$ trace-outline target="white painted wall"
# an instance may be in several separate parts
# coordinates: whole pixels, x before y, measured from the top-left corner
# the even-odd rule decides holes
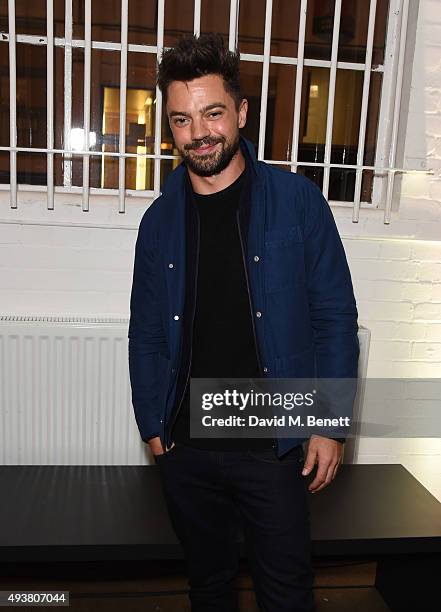
[[[404,166],[414,168],[428,167],[434,170],[434,175],[406,175],[403,179],[398,211],[393,213],[391,225],[383,225],[383,212],[374,210],[361,211],[359,224],[352,223],[350,209],[334,208],[334,214],[343,240],[352,274],[358,305],[360,323],[372,330],[371,349],[368,376],[373,377],[441,377],[441,0],[420,0],[415,51],[412,73],[407,75],[411,80],[409,107],[403,110]],[[147,204],[128,198],[128,215],[118,215],[116,197],[91,197],[91,212],[81,212],[81,196],[56,195],[55,211],[47,211],[44,194],[23,192],[19,193],[19,210],[10,211],[6,192],[0,192],[0,314],[85,315],[128,317],[134,244],[138,222]],[[441,501],[441,439],[382,440],[364,439],[361,445],[360,462],[402,463]]]

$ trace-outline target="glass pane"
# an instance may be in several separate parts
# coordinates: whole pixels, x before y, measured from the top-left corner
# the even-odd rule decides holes
[[[330,168],[330,179],[329,184],[328,199],[333,201],[354,202],[355,190],[356,170],[351,169]],[[373,176],[373,172],[365,169],[362,173],[362,183],[360,197],[360,201],[365,202],[372,202]]]
[[[369,22],[370,3],[363,0],[343,0],[340,27],[339,40],[338,61],[343,61],[364,63],[366,55],[367,37]],[[375,20],[373,58],[373,65],[384,62],[384,51],[388,9],[389,1],[377,2]]]
[[[355,170],[350,169],[330,168],[330,175],[328,195],[328,200],[341,201],[353,201],[354,197],[355,177]]]
[[[72,0],[72,10],[73,32],[73,39],[84,39],[84,0]]]
[[[17,153],[17,184],[46,185],[47,183],[47,162],[46,155],[39,153],[26,153]]]
[[[372,65],[375,66],[384,63],[385,43],[389,10],[389,0],[381,0],[381,2],[377,2],[376,16],[376,20],[374,32],[373,54],[372,61]]]
[[[362,174],[362,185],[360,199],[364,202],[372,202],[372,194],[373,190],[374,174],[372,170],[364,170]]]
[[[53,3],[54,17],[54,35],[57,37],[64,37],[65,29],[65,3],[54,0],[56,1]]]
[[[261,97],[262,72],[263,64],[259,62],[240,61],[240,65],[241,83],[244,96],[248,101],[248,110],[246,124],[241,131],[244,137],[250,140],[255,146],[257,155],[259,131],[259,124]],[[271,109],[268,111],[271,113]]]
[[[25,34],[45,36],[47,32],[46,21],[46,0],[34,0],[30,3],[29,0],[16,0],[16,34]]]
[[[120,95],[120,59],[118,53],[93,49],[92,54],[92,74],[90,135],[91,149],[97,151],[118,153],[119,149]],[[154,154],[155,98],[155,78],[156,56],[151,54],[129,52],[128,57],[128,68],[126,110],[126,153]],[[76,49],[73,87],[72,132],[71,136],[74,149],[81,150],[84,146],[83,119],[83,96],[84,52]],[[90,168],[90,187],[112,188],[117,189],[119,185],[119,156],[96,155],[91,157]],[[145,158],[126,158],[126,189],[153,189],[153,161]],[[73,165],[73,184],[82,186],[82,157],[76,156]]]
[[[64,172],[63,161],[63,156],[60,154],[55,154],[54,157],[54,179],[55,183],[53,183],[57,186],[63,185],[63,176]]]
[[[368,108],[366,126],[366,131],[364,157],[363,165],[374,165],[375,161],[378,127],[380,108],[382,81],[382,73],[371,72]]]
[[[271,64],[270,67],[268,93],[268,101],[265,146],[265,159],[282,160],[289,160],[291,155],[292,132],[294,115],[295,84],[296,76],[296,67],[287,65],[275,64]]]
[[[97,41],[101,41],[120,42],[121,38],[121,0],[106,0],[106,2],[97,1],[92,1],[92,40]]]
[[[298,37],[300,9],[300,0],[273,0],[272,29],[271,55],[291,57],[297,57],[298,49]]]
[[[0,62],[2,67],[0,85],[0,146],[10,146],[9,127],[9,122],[10,118],[9,113],[9,49],[7,44],[0,43]]]
[[[47,144],[47,134],[46,87],[47,83],[46,64],[46,47],[17,43],[16,50],[17,74],[17,142],[19,147],[26,147],[45,148]]]
[[[241,0],[239,7],[239,23],[238,42],[240,53],[248,53],[263,54],[264,46],[265,13],[266,7],[266,0]]]
[[[0,0],[0,27],[1,31],[7,33],[9,32],[8,13],[8,0]]]
[[[155,126],[155,96],[156,56],[149,54],[129,53],[128,66],[126,125],[126,153],[154,154]],[[140,190],[153,189],[154,163],[153,159],[139,158],[126,158],[126,188]]]
[[[97,41],[120,42],[121,38],[120,34],[121,26],[121,0],[106,0],[106,2],[92,0],[92,40]],[[72,0],[73,22],[73,37],[76,39],[84,39],[84,20],[85,16],[84,5],[84,0]]]
[[[210,32],[216,32],[221,34],[228,45],[229,33],[230,0],[217,0],[214,2],[211,0],[202,0],[201,5],[201,33]]]
[[[164,46],[169,47],[175,46],[178,39],[183,35],[193,34],[194,26],[194,0],[167,0],[165,3],[164,26]]]
[[[120,53],[109,51],[92,50],[91,124],[91,140],[95,142],[94,150],[118,152],[119,148],[119,117]],[[90,166],[90,183],[91,187],[118,188],[118,157],[112,156],[92,156]]]
[[[55,148],[60,149],[64,147],[64,86],[64,48],[56,47],[54,50],[54,127],[54,140]]]
[[[309,166],[297,166],[297,173],[305,176],[315,183],[322,190],[323,182],[323,168],[319,167]]]
[[[364,73],[360,71],[338,69],[336,78],[331,155],[331,163],[356,164],[359,134],[362,97]]]
[[[326,136],[326,125],[329,85],[329,70],[325,68],[304,67],[302,89],[302,105],[301,109],[298,160],[301,161],[324,162],[324,147]]]
[[[361,63],[365,62],[370,3],[363,0],[342,0],[341,14],[339,38],[338,61],[357,62]]]
[[[315,2],[308,4],[306,23],[304,57],[310,59],[315,59],[330,60],[331,56],[333,26],[335,5],[334,0],[315,0]]]
[[[9,152],[0,151],[0,184],[10,184],[10,156]]]
[[[71,124],[72,128],[71,135],[71,145],[73,149],[82,150],[84,145],[83,119],[84,99],[84,49],[73,48],[72,53],[72,115]],[[76,186],[82,186],[82,157],[76,155],[72,157],[72,184]]]
[[[145,2],[145,0],[129,0],[128,40],[129,44],[156,45],[157,37],[157,2]],[[165,4],[167,7],[168,1]]]

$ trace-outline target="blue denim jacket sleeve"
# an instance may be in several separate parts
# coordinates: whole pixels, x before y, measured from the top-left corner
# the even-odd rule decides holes
[[[132,394],[132,402],[138,428],[142,439],[147,442],[149,438],[159,435],[160,428],[159,375],[158,363],[160,353],[166,352],[166,342],[161,317],[159,292],[157,255],[158,251],[158,199],[145,212],[140,224],[136,244],[130,305],[129,342],[129,369]]]
[[[321,378],[357,378],[358,360],[359,354],[357,312],[351,277],[345,253],[329,204],[323,196],[321,191],[312,181],[308,181],[307,212],[305,216],[305,263],[308,288],[309,308],[317,359],[317,376]]]
[[[358,333],[358,315],[350,272],[343,245],[338,232],[331,209],[319,188],[311,180],[308,190],[308,212],[305,216],[305,245],[306,253],[305,260],[308,288],[309,307],[316,357],[316,378],[341,379],[341,393],[336,392],[336,414],[351,416],[357,387],[359,350]],[[335,388],[337,391],[339,382],[335,380]],[[344,442],[343,436],[339,441]]]

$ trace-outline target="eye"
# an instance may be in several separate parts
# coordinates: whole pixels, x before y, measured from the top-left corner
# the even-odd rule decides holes
[[[209,112],[209,117],[216,118],[216,117],[221,115],[222,114],[221,111],[214,111],[210,113]]]
[[[179,117],[174,119],[174,124],[180,126],[184,125],[187,120],[188,122],[188,118],[183,117]]]

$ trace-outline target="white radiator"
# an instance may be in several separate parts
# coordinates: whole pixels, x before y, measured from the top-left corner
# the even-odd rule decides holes
[[[141,441],[132,408],[128,368],[128,319],[107,319],[52,317],[0,317],[0,464],[91,465],[138,465],[151,463],[147,446]]]
[[[0,465],[146,465],[153,463],[148,446],[141,441],[132,408],[128,366],[128,319],[0,316]],[[364,390],[363,380],[366,376],[370,334],[368,329],[360,328],[359,335],[361,350],[359,368],[360,384],[354,408],[354,420],[360,420]],[[356,463],[358,452],[358,438],[349,438],[345,447],[344,463]]]

